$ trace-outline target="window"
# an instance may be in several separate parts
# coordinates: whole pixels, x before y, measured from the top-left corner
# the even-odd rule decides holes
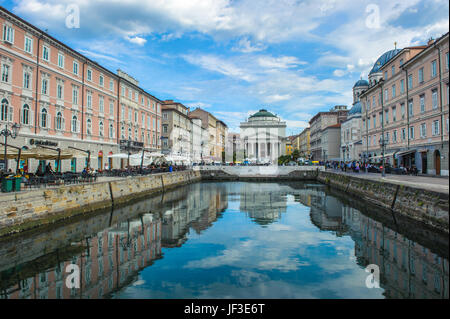
[[[99,78],[99,84],[102,88],[104,85],[104,79],[103,75],[100,75]]]
[[[403,120],[405,116],[405,105],[403,102],[401,105],[401,114]]]
[[[168,117],[168,113],[164,113],[162,114],[163,118],[163,119],[167,119]]]
[[[30,107],[26,104],[24,104],[22,110],[22,116],[21,123],[25,125],[29,125],[30,123]]]
[[[404,92],[404,88],[405,90],[404,85],[404,80],[401,80],[400,83],[400,93],[403,94]]]
[[[131,139],[132,139],[132,131],[130,126],[128,129],[128,138]]]
[[[385,143],[388,144],[389,144],[390,140],[390,136],[389,132],[387,132],[385,138]]]
[[[103,126],[103,122],[101,120],[99,123],[99,136],[102,137],[103,137],[103,128],[104,130]]]
[[[413,79],[412,75],[409,75],[408,78],[408,88],[411,89],[413,85]]]
[[[391,69],[392,76],[396,75],[395,74],[395,66],[392,66]]]
[[[393,143],[396,143],[397,141],[397,130],[394,130],[393,133]]]
[[[124,139],[125,137],[125,130],[123,125],[121,128],[121,138]]]
[[[60,53],[58,53],[58,65],[60,68],[64,68],[64,56]]]
[[[138,114],[135,110],[134,115],[134,122],[137,123],[138,121]]]
[[[376,115],[373,115],[373,128],[376,128]]]
[[[79,68],[78,62],[74,61],[73,64],[73,73],[76,75],[78,75],[78,66]]]
[[[62,130],[63,128],[63,120],[62,113],[60,112],[58,112],[56,118],[56,129],[58,130]]]
[[[49,94],[48,93],[48,80],[46,79],[42,79],[42,88],[41,93],[45,95]]]
[[[3,64],[2,67],[2,82],[4,82],[9,83],[10,77],[10,66],[5,64]]]
[[[396,96],[396,85],[393,85],[392,88],[392,98],[395,98]]]
[[[49,59],[49,52],[50,54],[49,50],[50,51],[49,47],[45,46],[43,46],[43,57],[42,55],[43,60],[47,61],[48,63]]]
[[[392,110],[392,114],[393,122],[396,122],[396,107],[393,107]]]
[[[138,92],[135,92],[135,102],[138,102]]]
[[[128,96],[131,101],[132,98],[132,93],[131,89],[128,89]]]
[[[14,40],[14,29],[10,26],[8,25],[4,25],[3,32],[3,40],[12,44],[13,44]]]
[[[58,83],[57,86],[57,98],[59,99],[63,99],[63,87],[62,85]]]
[[[423,70],[424,71],[423,67],[419,69],[418,74],[418,79],[419,83],[423,83],[424,81],[424,74]]]
[[[388,78],[388,73],[386,70],[384,73],[384,80],[386,81]]]
[[[109,136],[110,138],[114,138],[114,129],[113,124],[110,124],[109,127]]]
[[[420,98],[420,109],[421,113],[424,113],[425,111],[425,95],[421,95]]]
[[[409,137],[409,139],[412,139],[410,140],[414,139],[414,126],[411,126],[409,129],[409,134],[410,132]]]
[[[104,113],[104,98],[103,96],[99,96],[99,111],[100,113]]]
[[[422,123],[420,127],[420,134],[421,138],[425,138],[426,136],[426,123]]]
[[[163,130],[163,133],[167,133],[168,129],[168,125],[164,125],[162,126]]]
[[[112,115],[114,114],[114,104],[112,100],[110,100],[109,107],[109,114]]]
[[[142,128],[145,128],[145,115],[143,112],[141,115]]]
[[[88,91],[87,94],[87,107],[88,109],[92,109],[92,93]]]
[[[447,52],[446,55],[446,68],[448,71],[449,67],[449,62],[450,64],[449,58],[450,60],[449,56],[449,52]]]
[[[122,96],[125,96],[125,89],[122,85],[121,89],[122,93]]]
[[[385,101],[388,101],[388,89],[385,89],[385,92],[384,97]]]
[[[42,109],[40,118],[41,120],[41,125],[39,125],[43,128],[47,128],[48,123],[49,125],[48,116],[49,116],[46,109],[44,109],[46,108]]]
[[[30,89],[30,77],[31,77],[30,73],[29,73],[25,71],[24,70],[23,86],[23,88],[28,89]]]
[[[110,90],[113,91],[114,89],[114,82],[111,78],[109,84],[109,86]]]
[[[132,117],[132,111],[130,107],[128,110],[128,119],[131,123]]]
[[[411,118],[413,115],[413,100],[410,100],[408,104],[408,113]]]
[[[435,89],[433,90],[432,91],[432,108],[435,109],[439,106],[438,105],[437,90]]]
[[[403,64],[403,59],[400,59],[399,64],[400,62],[400,68]]]
[[[92,81],[92,70],[89,70],[88,68],[87,73],[87,80]]]
[[[432,78],[436,77],[437,73],[437,67],[436,60],[435,60],[431,62],[431,76]]]
[[[385,110],[385,121],[387,125],[389,122],[389,110]]]
[[[91,119],[87,119],[86,126],[86,133],[87,135],[91,135],[92,133],[92,123]]]
[[[436,120],[432,122],[432,135],[435,136],[440,135],[439,130],[439,120]]]
[[[28,53],[32,53],[32,39],[28,37],[25,36],[24,51]]]
[[[77,116],[74,115],[72,118],[71,129],[72,132],[77,133],[78,131],[78,123]]]
[[[406,140],[406,129],[404,128],[402,128],[402,140]]]
[[[73,93],[72,97],[72,101],[74,105],[78,105],[78,87],[74,86],[73,89],[72,93]]]

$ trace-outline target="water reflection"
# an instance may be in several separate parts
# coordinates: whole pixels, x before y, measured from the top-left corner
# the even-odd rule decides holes
[[[0,241],[0,290],[2,298],[266,298],[448,298],[448,237],[436,236],[431,238],[425,230],[414,232],[408,222],[330,190],[320,184],[296,183],[197,183],[108,212],[103,212],[43,231],[24,234]],[[377,264],[380,268],[382,289],[367,289],[364,284],[367,274],[363,269],[370,264]],[[81,287],[69,289],[65,284],[68,274],[65,270],[68,264],[77,264],[81,272]]]

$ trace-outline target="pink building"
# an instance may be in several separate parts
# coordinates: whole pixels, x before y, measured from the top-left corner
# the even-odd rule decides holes
[[[0,6],[0,22],[2,30],[0,45],[0,127],[10,126],[14,123],[20,124],[19,136],[9,143],[21,147],[26,146],[30,148],[39,143],[44,143],[56,148],[66,149],[70,146],[92,152],[90,166],[97,170],[107,167],[118,168],[121,164],[118,159],[108,159],[108,155],[121,152],[119,145],[121,139],[131,139],[140,143],[148,150],[156,150],[160,148],[158,137],[161,116],[160,101],[133,83],[120,71],[116,74],[98,64]],[[123,86],[133,91],[132,115],[132,119],[125,117],[120,104],[124,98]],[[61,171],[81,171],[86,164],[87,157],[61,161]],[[29,159],[27,165],[31,173],[38,167],[39,160]],[[16,161],[10,159],[9,168]]]
[[[430,40],[426,46],[410,47],[388,51],[378,59],[369,75],[369,88],[360,94],[363,115],[361,125],[363,149],[362,159],[374,162],[381,162],[384,154],[385,161],[395,166],[403,165],[407,167],[416,166],[422,174],[448,175],[448,104],[448,72],[449,64],[448,33],[435,40]]]

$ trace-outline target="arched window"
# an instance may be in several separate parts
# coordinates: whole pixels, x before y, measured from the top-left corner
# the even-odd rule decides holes
[[[41,127],[46,128],[47,128],[47,124],[48,124],[47,118],[48,114],[47,115],[47,111],[44,107],[44,109],[42,109],[41,114]]]
[[[30,109],[28,105],[26,104],[23,105],[22,114],[22,124],[23,124],[27,125],[30,124]]]
[[[75,132],[76,134],[77,130],[77,118],[78,117],[74,116],[72,118],[72,132]]]
[[[103,137],[103,123],[104,122],[100,121],[99,126],[99,136]]]
[[[9,102],[5,99],[3,99],[1,103],[1,109],[0,120],[3,121],[8,121],[8,114]]]
[[[87,119],[87,135],[91,135],[92,133],[92,123],[91,119]]]
[[[63,123],[62,113],[60,112],[57,113],[56,122],[56,129],[58,130],[62,130],[62,121]]]

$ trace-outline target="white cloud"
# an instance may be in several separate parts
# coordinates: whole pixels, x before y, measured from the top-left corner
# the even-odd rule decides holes
[[[299,61],[297,57],[289,56],[275,57],[267,56],[263,56],[258,59],[258,61],[259,65],[266,68],[280,68],[282,69],[293,68],[299,65],[303,65],[308,63],[301,61]]]
[[[138,36],[131,37],[129,36],[125,38],[126,40],[130,42],[141,46],[145,44],[147,41],[146,39]]]

